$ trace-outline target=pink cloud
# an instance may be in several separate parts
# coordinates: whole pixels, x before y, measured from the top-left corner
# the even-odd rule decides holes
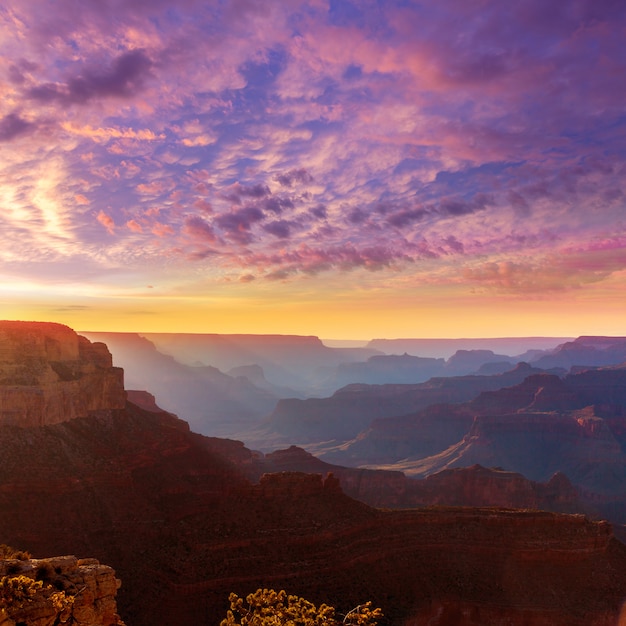
[[[588,284],[600,282],[615,273],[626,270],[626,240],[619,241],[615,240],[607,245],[591,246],[579,249],[563,248],[557,254],[550,252],[541,257],[532,260],[508,261],[492,261],[464,269],[463,276],[467,281],[507,292],[547,294],[554,291],[563,291],[581,288]]]
[[[168,224],[163,224],[158,222],[152,226],[151,232],[155,235],[160,238],[175,234],[174,233],[174,229]]]
[[[143,232],[143,227],[135,220],[130,220],[126,222],[126,226],[131,230],[134,232],[140,233]]]
[[[99,223],[103,225],[110,234],[114,234],[116,227],[113,218],[101,210],[98,214],[96,219],[97,219]]]
[[[213,242],[217,239],[215,232],[211,225],[202,218],[197,216],[190,216],[185,221],[184,230],[185,234],[202,241]]]

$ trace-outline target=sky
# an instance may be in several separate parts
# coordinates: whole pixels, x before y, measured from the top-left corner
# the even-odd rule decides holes
[[[626,335],[626,4],[621,0],[517,1],[481,0],[330,0],[4,0],[0,12],[0,318],[62,322],[78,330],[304,334],[330,338]]]

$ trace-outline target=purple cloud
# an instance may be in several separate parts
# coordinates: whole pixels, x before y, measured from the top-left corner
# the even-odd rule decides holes
[[[440,201],[438,208],[438,212],[443,215],[448,215],[454,217],[463,216],[484,210],[488,206],[493,204],[493,198],[487,194],[481,193],[476,195],[473,199],[468,200],[457,198],[445,198]]]
[[[28,133],[35,128],[33,124],[23,119],[17,113],[11,113],[0,119],[0,141],[10,141],[18,137]]]
[[[289,221],[285,220],[278,220],[264,225],[263,230],[281,239],[285,239],[290,236],[293,223]]]
[[[281,214],[285,209],[294,209],[294,203],[292,199],[287,197],[272,196],[264,200],[262,204],[263,208],[268,211],[272,212],[276,214]]]
[[[319,204],[318,205],[309,209],[309,213],[315,217],[319,219],[326,219],[328,215],[327,209],[325,205]]]
[[[265,219],[265,215],[261,210],[254,206],[247,206],[240,209],[227,213],[223,213],[215,217],[214,224],[225,232],[226,236],[233,241],[242,244],[247,244],[253,241],[253,237],[250,232],[253,225]]]
[[[85,256],[98,248],[93,264],[152,266],[151,255],[171,254],[181,274],[190,260],[201,264],[209,257],[217,279],[236,283],[245,275],[285,280],[320,272],[381,269],[391,278],[398,269],[422,281],[456,280],[455,255],[462,255],[469,283],[524,291],[554,249],[583,250],[599,264],[622,254],[617,248],[591,254],[589,243],[622,231],[626,189],[626,81],[626,4],[607,0],[554,3],[526,0],[511,4],[483,1],[321,3],[309,1],[202,3],[192,0],[141,0],[92,2],[8,0],[4,21],[5,96],[0,104],[0,140],[7,152],[0,169],[17,210],[2,217],[3,232],[25,250],[43,249],[48,258],[71,254],[58,241],[74,241]],[[585,271],[583,253],[571,255],[571,271],[590,280],[568,279],[567,286],[577,288],[609,273]],[[45,234],[24,227],[24,215],[45,223]]]
[[[27,94],[33,99],[45,102],[58,101],[69,103],[86,104],[91,100],[106,97],[115,97],[128,98],[133,96],[143,88],[146,79],[150,74],[152,63],[143,50],[136,49],[125,53],[115,58],[109,70],[103,72],[97,69],[91,69],[78,76],[69,78],[65,84],[45,83],[32,87]]]
[[[304,184],[312,182],[313,178],[309,172],[304,168],[290,170],[282,174],[278,174],[273,178],[282,186],[291,188],[297,183]]]
[[[429,215],[429,211],[420,207],[421,208],[405,209],[395,212],[387,217],[387,221],[393,226],[397,228],[403,228],[415,222],[421,221]]]
[[[191,216],[186,219],[184,225],[185,232],[195,238],[206,241],[213,242],[217,239],[214,231],[210,224],[200,217],[198,216]]]

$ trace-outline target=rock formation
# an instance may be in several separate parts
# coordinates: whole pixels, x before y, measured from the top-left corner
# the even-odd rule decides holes
[[[419,623],[416,616],[453,613],[461,607],[488,623],[495,616],[525,626],[609,624],[626,594],[626,555],[624,547],[614,538],[608,525],[576,516],[492,509],[432,509],[405,511],[375,510],[344,495],[336,478],[290,472],[267,475],[254,484],[247,478],[260,458],[237,442],[204,437],[191,432],[185,423],[169,414],[144,411],[130,404],[125,408],[40,428],[0,427],[0,538],[35,554],[88,554],[113,566],[124,583],[118,594],[119,615],[132,626],[155,626],[179,623],[218,623],[225,613],[229,591],[243,595],[261,586],[271,586],[347,609],[368,598],[384,609],[389,625]],[[435,621],[431,623],[466,626],[477,623],[468,617],[453,622]]]
[[[387,339],[374,339],[367,344],[368,348],[379,350],[391,354],[400,354],[406,352],[412,355],[430,357],[449,358],[459,350],[495,350],[508,355],[518,355],[533,349],[540,350],[553,349],[572,338],[538,337],[517,337],[513,338],[425,338]]]
[[[309,395],[315,388],[319,369],[333,367],[343,362],[361,361],[378,352],[362,348],[331,348],[324,345],[320,339],[314,336],[233,334],[148,333],[141,335],[153,344],[158,351],[173,357],[180,363],[191,366],[211,366],[225,372],[240,366],[260,365],[268,382],[275,386],[293,388],[297,397]],[[122,333],[83,333],[90,337],[105,341],[115,355],[111,340],[120,341]]]
[[[413,356],[406,354],[402,355],[373,355],[364,362],[348,363],[342,363],[334,369],[331,375],[318,389],[328,389],[330,393],[347,385],[355,383],[376,384],[411,384],[420,383],[444,373],[445,359],[426,358]]]
[[[485,391],[472,401],[453,405],[434,405],[408,415],[376,420],[353,441],[326,450],[321,456],[323,460],[343,465],[366,465],[373,468],[400,470],[413,477],[424,477],[448,469],[474,466],[500,467],[534,481],[547,482],[557,471],[566,475],[576,488],[583,510],[592,511],[621,525],[626,519],[626,367],[611,367],[598,369],[582,369],[563,378],[547,374],[531,375],[520,384],[494,391]]]
[[[15,559],[0,560],[0,578],[23,576],[50,586],[55,590],[61,590],[74,600],[59,622],[58,612],[52,602],[47,602],[40,596],[11,611],[10,617],[0,610],[0,626],[14,626],[21,624],[32,626],[53,626],[60,623],[68,623],[78,626],[125,626],[117,613],[116,594],[122,582],[116,578],[114,570],[94,559],[78,559],[74,556],[63,556],[46,559],[19,560]]]
[[[56,423],[87,415],[91,412],[124,407],[126,401],[123,380],[123,370],[112,366],[111,356],[106,346],[100,343],[92,343],[69,328],[59,324],[0,321],[0,424],[27,426],[39,426]]]

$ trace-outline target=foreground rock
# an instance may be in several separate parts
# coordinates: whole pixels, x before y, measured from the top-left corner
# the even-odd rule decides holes
[[[19,608],[11,607],[10,616],[0,609],[0,626],[15,626],[19,624],[31,626],[54,626],[60,623],[67,623],[76,626],[125,626],[117,613],[116,595],[121,583],[112,568],[101,564],[95,559],[78,559],[72,555],[45,559],[18,560],[14,559],[0,560],[0,578],[22,576],[50,586],[56,591],[62,590],[72,601],[67,609],[60,615],[53,602],[45,601],[43,594],[39,594]]]

